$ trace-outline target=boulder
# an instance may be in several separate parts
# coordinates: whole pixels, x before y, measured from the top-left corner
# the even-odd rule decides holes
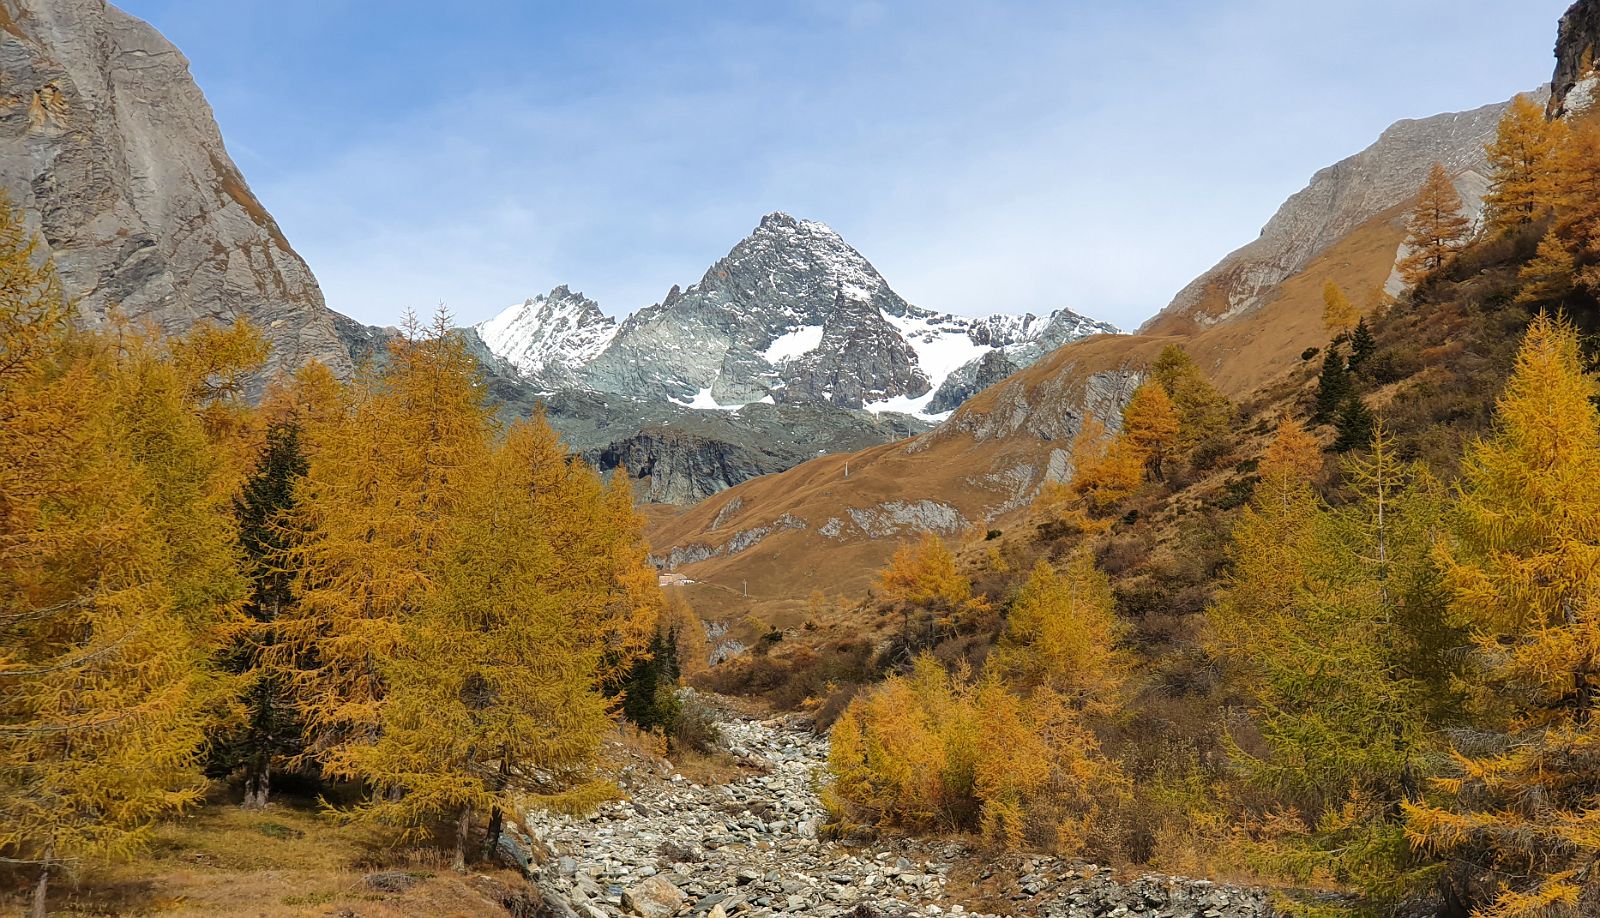
[[[627,911],[642,918],[671,918],[685,902],[687,897],[678,887],[660,876],[652,876],[626,889],[623,894],[623,905]]]

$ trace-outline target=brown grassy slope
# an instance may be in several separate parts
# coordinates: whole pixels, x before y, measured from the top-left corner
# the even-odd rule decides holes
[[[77,880],[57,878],[52,887],[51,914],[64,916],[155,915],[189,918],[232,916],[263,918],[351,915],[378,918],[424,915],[503,918],[510,913],[500,900],[505,892],[523,887],[523,880],[507,870],[484,868],[466,876],[455,875],[441,857],[394,848],[384,839],[307,808],[276,805],[254,813],[220,802],[157,827],[150,849],[130,862],[96,868]],[[392,892],[373,888],[362,880],[368,874],[391,871],[405,874],[410,887]],[[0,898],[0,916],[22,915],[26,911],[19,894]],[[0,888],[23,889],[24,884],[0,881]]]
[[[1323,284],[1331,277],[1361,302],[1387,278],[1403,235],[1401,207],[1368,221],[1285,283],[1261,308],[1192,335],[1100,336],[1069,344],[1034,365],[974,396],[945,424],[929,434],[850,455],[826,456],[782,473],[751,480],[678,513],[651,511],[650,541],[659,557],[688,546],[725,547],[743,532],[748,540],[763,526],[773,530],[743,550],[679,566],[679,572],[701,583],[681,588],[706,620],[740,622],[744,639],[773,625],[786,629],[814,616],[807,598],[818,589],[829,596],[859,597],[899,544],[917,535],[909,529],[875,537],[850,524],[850,510],[869,511],[891,502],[936,501],[954,508],[970,528],[1004,528],[1022,521],[1030,498],[1056,455],[1057,473],[1082,414],[1087,381],[1096,374],[1139,373],[1169,343],[1183,344],[1222,390],[1238,401],[1284,382],[1302,366],[1301,352],[1327,343],[1321,321]],[[832,539],[818,531],[835,519],[842,523]],[[1268,400],[1288,397],[1282,390]]]

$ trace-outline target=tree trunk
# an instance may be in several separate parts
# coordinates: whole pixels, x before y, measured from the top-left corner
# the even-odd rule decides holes
[[[496,806],[492,810],[483,845],[483,856],[485,860],[493,861],[497,853],[498,843],[503,830],[503,813],[500,807]]]
[[[463,805],[458,812],[456,830],[456,836],[452,868],[459,873],[465,873],[467,866],[467,854],[471,824],[471,805]]]
[[[267,805],[270,791],[270,762],[258,761],[247,767],[244,783],[244,797],[241,806],[246,809],[262,809]]]
[[[40,868],[39,875],[34,890],[29,913],[29,918],[46,918],[47,912],[47,898],[50,868],[51,864],[48,852]]]

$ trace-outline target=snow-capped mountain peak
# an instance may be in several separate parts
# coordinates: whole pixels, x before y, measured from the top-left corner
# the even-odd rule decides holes
[[[901,298],[870,262],[827,225],[777,212],[764,216],[757,227],[685,290],[674,287],[662,301],[615,323],[591,301],[562,287],[509,309],[477,328],[488,349],[531,378],[697,409],[731,409],[754,403],[825,404],[842,408],[902,412],[935,422],[977,391],[1074,338],[1117,330],[1063,309],[1043,318],[1029,314],[968,317],[922,309]]]
[[[507,308],[474,327],[487,347],[497,356],[507,361],[526,377],[542,379],[564,379],[599,355],[615,336],[618,327],[614,319],[605,315],[594,301],[561,285],[551,291]]]

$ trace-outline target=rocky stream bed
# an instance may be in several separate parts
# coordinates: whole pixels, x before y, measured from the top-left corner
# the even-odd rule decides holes
[[[1014,915],[1050,918],[1256,918],[1272,915],[1265,893],[1194,880],[1152,875],[1117,880],[1108,869],[1047,857],[1010,857],[992,863],[986,854],[956,842],[892,840],[853,845],[818,838],[823,812],[815,791],[816,777],[827,756],[827,743],[798,718],[757,719],[728,712],[721,726],[723,746],[748,767],[746,775],[721,785],[697,785],[666,766],[638,762],[617,776],[628,797],[581,818],[536,812],[527,816],[524,842],[540,853],[529,869],[544,898],[543,914],[565,918],[704,916],[708,918],[757,918],[782,914],[840,918]]]

